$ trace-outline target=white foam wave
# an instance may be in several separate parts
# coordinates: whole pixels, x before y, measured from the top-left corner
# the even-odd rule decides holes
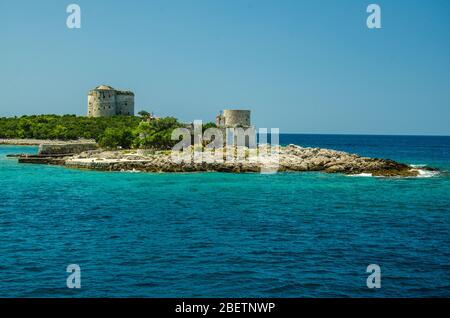
[[[418,177],[421,178],[428,178],[433,177],[439,174],[439,172],[437,171],[432,171],[420,169],[417,170],[419,174]]]
[[[347,176],[356,177],[371,177],[373,176],[372,173],[361,173],[359,174],[349,175]]]
[[[121,169],[120,172],[133,173],[138,173],[142,172],[140,170],[136,170],[134,167],[132,170],[129,170]]]
[[[425,164],[411,164],[410,166],[413,168],[422,168],[428,166]]]

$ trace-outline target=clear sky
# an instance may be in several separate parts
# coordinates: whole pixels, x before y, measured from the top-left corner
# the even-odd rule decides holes
[[[146,109],[160,116],[172,115],[186,121],[197,119],[213,121],[218,111],[225,108],[251,109],[253,123],[258,127],[277,127],[282,132],[326,133],[409,134],[450,135],[450,0],[401,1],[357,0],[327,1],[307,0],[166,0],[162,1],[44,0],[40,1],[0,0],[0,116],[49,113],[86,115],[88,90],[101,84],[132,90],[136,93],[136,111]],[[369,30],[366,25],[366,6],[371,3],[380,4],[382,12],[382,30]],[[66,6],[76,2],[81,8],[82,29],[68,29],[66,25]]]

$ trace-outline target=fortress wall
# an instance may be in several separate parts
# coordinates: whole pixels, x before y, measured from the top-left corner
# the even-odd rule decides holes
[[[113,90],[94,90],[89,93],[88,100],[88,116],[95,117],[112,116],[116,114],[116,92]]]
[[[93,112],[94,107],[94,105],[93,107],[94,101],[95,99],[93,94],[91,93],[89,93],[88,96],[88,111],[87,116],[89,117],[93,117],[94,111]]]
[[[225,126],[231,127],[240,126],[249,126],[251,125],[250,116],[250,110],[224,110],[223,112],[223,116],[225,119]]]
[[[116,97],[116,114],[119,115],[126,115],[133,116],[134,114],[134,95],[128,92],[122,92],[118,91]]]
[[[78,154],[82,152],[90,150],[94,150],[98,148],[97,144],[94,142],[84,142],[82,143],[78,142],[76,143],[65,143],[57,144],[53,143],[49,144],[42,144],[39,146],[39,150],[38,154],[42,156],[49,155],[55,155]]]

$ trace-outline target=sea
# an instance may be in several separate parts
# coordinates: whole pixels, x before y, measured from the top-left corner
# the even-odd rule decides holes
[[[365,175],[356,177],[316,172],[266,174],[190,173],[146,173],[85,171],[56,166],[21,164],[5,155],[15,153],[37,153],[37,147],[13,146],[0,146],[0,297],[327,297],[450,297],[450,137],[420,136],[386,136],[281,134],[280,144],[296,144],[306,147],[321,147],[347,151],[366,156],[392,159],[413,165],[440,168],[439,174],[426,173],[414,178],[382,178]],[[70,288],[73,277],[68,268],[72,263],[79,267],[79,288]],[[373,273],[367,270],[372,263],[377,266],[378,288],[366,283]]]

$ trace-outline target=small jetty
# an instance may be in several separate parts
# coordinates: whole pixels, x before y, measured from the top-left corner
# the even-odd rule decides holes
[[[58,155],[48,156],[36,155],[22,154],[15,157],[18,158],[18,162],[21,163],[39,164],[60,165],[64,165],[66,158],[67,157],[72,155],[68,154],[70,155]]]

